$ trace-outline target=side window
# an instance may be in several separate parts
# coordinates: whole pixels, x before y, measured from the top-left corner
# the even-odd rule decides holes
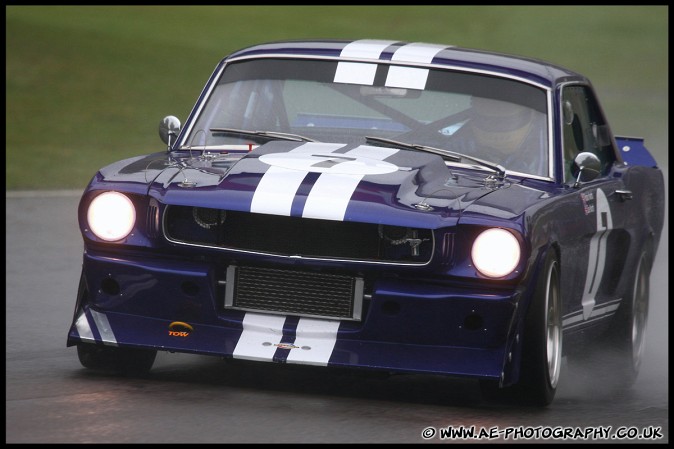
[[[563,151],[565,174],[565,182],[569,182],[573,177],[571,173],[571,166],[574,159],[580,152],[590,152],[597,155],[602,164],[602,174],[606,173],[615,160],[609,128],[601,114],[597,103],[591,91],[586,86],[566,86],[562,92],[563,134]]]

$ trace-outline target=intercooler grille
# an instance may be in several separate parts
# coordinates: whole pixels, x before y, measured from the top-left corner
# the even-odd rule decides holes
[[[308,316],[346,320],[360,320],[361,316],[363,292],[363,279],[344,275],[242,266],[230,266],[227,270],[225,306],[238,309],[290,315]]]

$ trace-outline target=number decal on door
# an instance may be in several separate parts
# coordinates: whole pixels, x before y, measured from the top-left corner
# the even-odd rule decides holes
[[[590,243],[588,265],[585,285],[581,302],[583,309],[583,319],[586,320],[590,317],[593,309],[596,303],[596,295],[602,279],[605,266],[607,251],[607,239],[611,229],[613,228],[612,219],[608,201],[604,193],[601,189],[597,189],[596,194],[596,232],[591,239]],[[586,193],[583,197],[584,206],[587,212],[587,202],[588,196]]]

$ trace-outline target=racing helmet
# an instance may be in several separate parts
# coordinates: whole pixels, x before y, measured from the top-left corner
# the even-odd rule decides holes
[[[479,97],[474,97],[472,101],[472,108],[475,114],[471,120],[473,133],[476,143],[481,147],[487,147],[509,155],[518,150],[531,130],[534,114],[532,109],[513,103]]]

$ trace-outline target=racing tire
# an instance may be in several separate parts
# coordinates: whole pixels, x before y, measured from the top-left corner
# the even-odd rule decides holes
[[[523,337],[522,359],[519,382],[509,387],[501,388],[493,381],[481,381],[480,386],[483,396],[489,399],[504,400],[525,405],[548,406],[554,398],[560,377],[562,361],[562,310],[560,286],[560,267],[555,251],[550,249],[546,256],[541,275],[538,279],[532,302],[526,315]]]
[[[112,347],[93,344],[79,343],[77,347],[78,358],[83,367],[94,370],[110,372],[128,377],[142,377],[147,376],[153,365],[158,351],[145,349]]]
[[[651,260],[648,251],[644,251],[640,256],[634,276],[629,296],[618,311],[607,336],[608,340],[606,346],[608,350],[604,364],[607,369],[607,374],[613,378],[619,388],[623,389],[631,387],[635,382],[639,372],[643,357],[645,346],[645,338],[649,307]]]

